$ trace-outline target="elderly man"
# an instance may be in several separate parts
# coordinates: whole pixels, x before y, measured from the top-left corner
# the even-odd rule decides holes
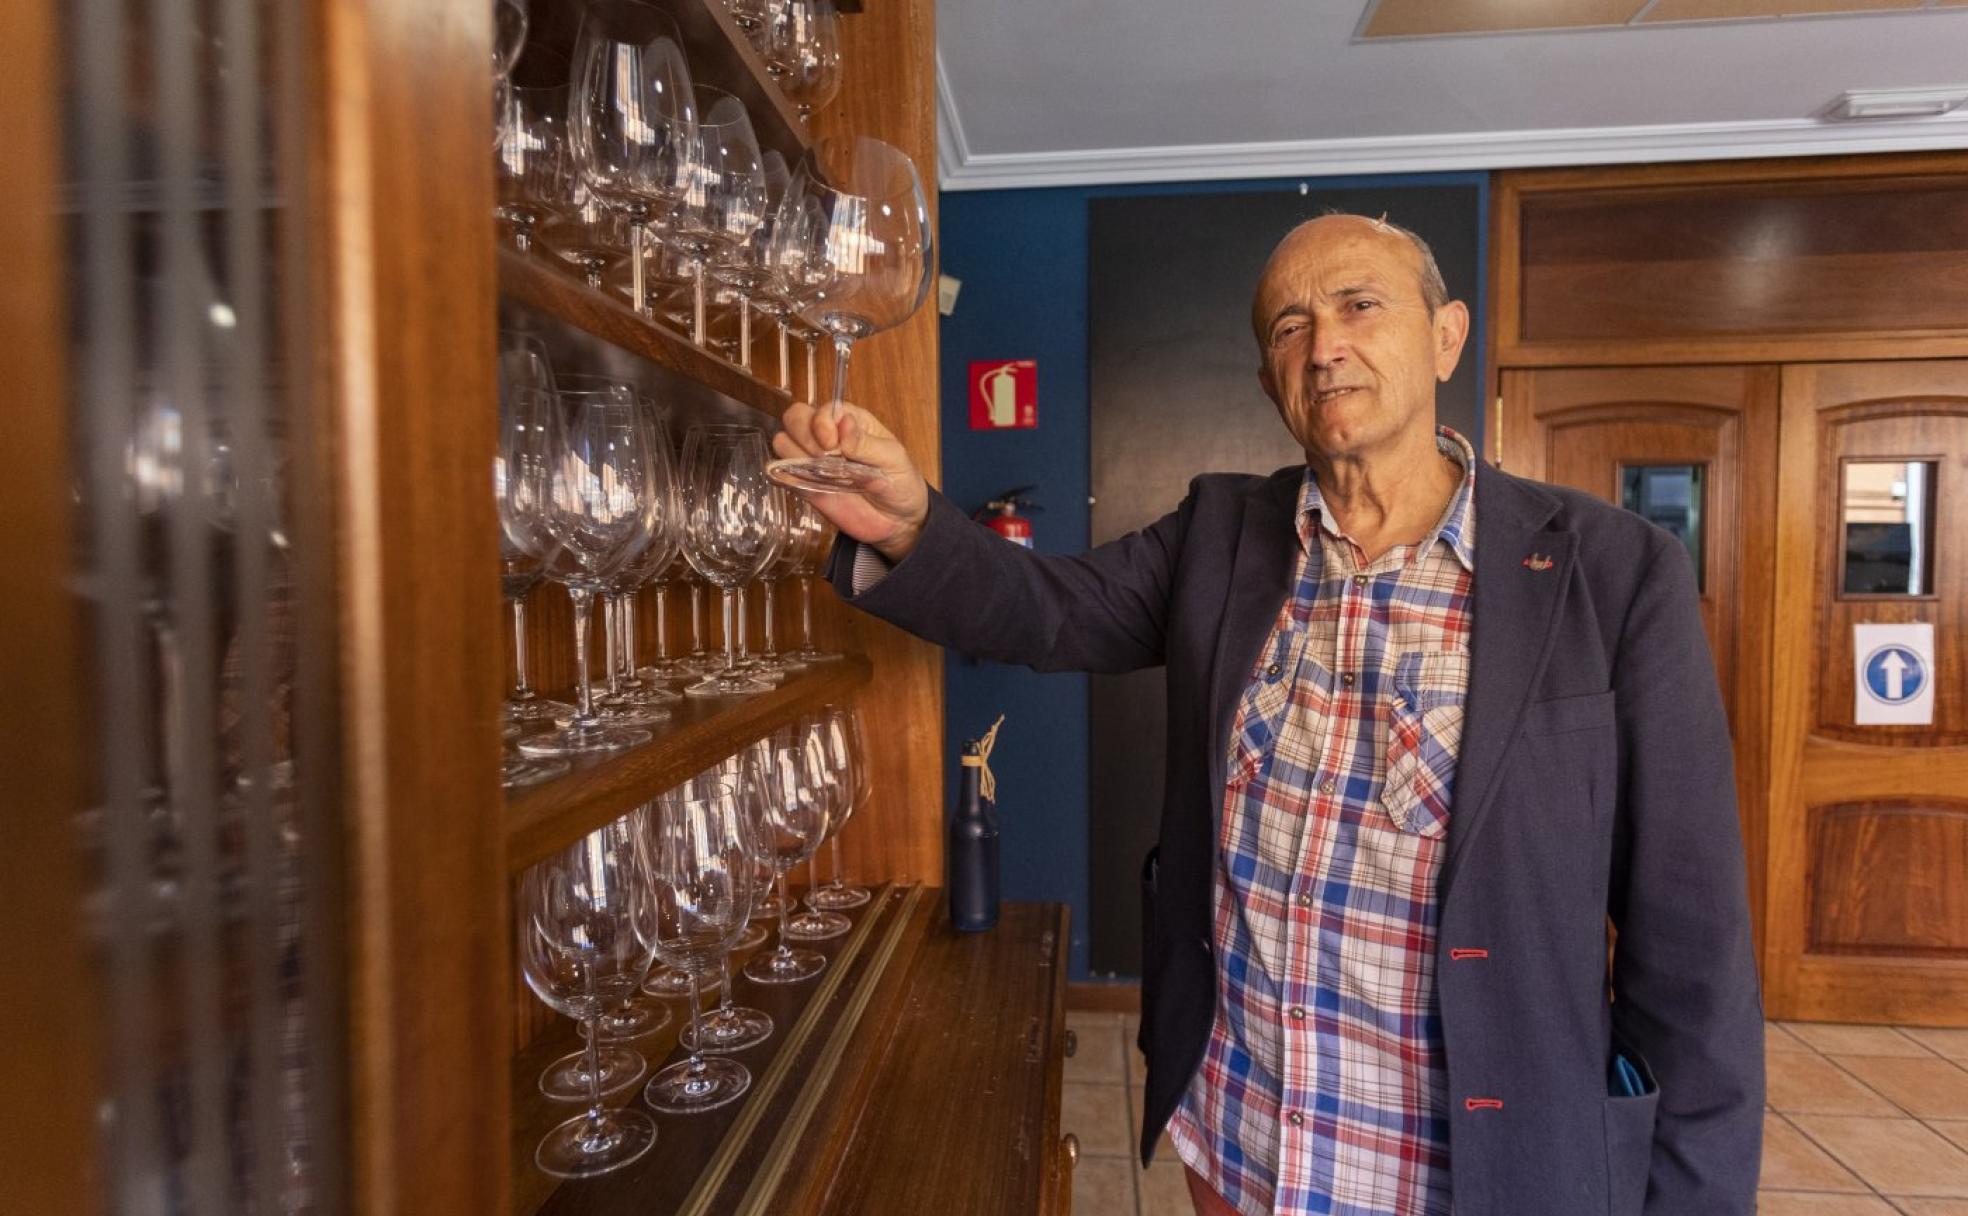
[[[928,489],[906,453],[869,413],[852,408],[839,425],[801,405],[786,414],[782,455],[838,448],[889,475],[869,496],[817,499],[844,534],[832,575],[849,602],[936,642],[1000,661],[1107,672],[1165,664],[1169,689],[1166,793],[1158,846],[1145,861],[1141,1047],[1148,1059],[1141,1151],[1146,1161],[1165,1127],[1186,1166],[1198,1213],[1332,1213],[1341,1216],[1729,1216],[1754,1212],[1763,1097],[1762,1024],[1733,791],[1730,743],[1686,553],[1669,533],[1585,495],[1504,475],[1435,419],[1435,387],[1455,369],[1469,326],[1420,238],[1384,222],[1335,214],[1300,225],[1271,255],[1253,301],[1261,381],[1306,458],[1272,476],[1200,475],[1178,508],[1148,528],[1078,557],[1040,557],[1001,540]],[[1607,919],[1618,935],[1608,975]]]

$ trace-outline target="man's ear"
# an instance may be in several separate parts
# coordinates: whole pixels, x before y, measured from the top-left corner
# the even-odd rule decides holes
[[[1467,306],[1462,301],[1448,301],[1438,310],[1434,321],[1438,343],[1436,367],[1438,381],[1445,382],[1450,379],[1459,360],[1460,353],[1468,337],[1470,322]]]

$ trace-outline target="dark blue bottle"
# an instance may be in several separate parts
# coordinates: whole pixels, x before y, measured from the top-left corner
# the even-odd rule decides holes
[[[962,758],[960,797],[949,824],[946,854],[946,879],[952,923],[957,930],[972,932],[994,929],[999,917],[1000,889],[1000,852],[998,828],[994,813],[980,797],[986,754],[976,742],[966,744]]]

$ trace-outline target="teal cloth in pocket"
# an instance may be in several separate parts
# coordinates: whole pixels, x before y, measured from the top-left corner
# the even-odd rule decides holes
[[[1639,1068],[1622,1052],[1615,1052],[1612,1066],[1611,1091],[1614,1096],[1627,1097],[1640,1097],[1649,1092],[1648,1083]]]

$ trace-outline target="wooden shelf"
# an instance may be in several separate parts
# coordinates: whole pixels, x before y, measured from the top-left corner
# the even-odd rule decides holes
[[[822,664],[791,676],[773,691],[741,699],[686,699],[674,707],[672,718],[654,728],[656,739],[640,747],[595,758],[576,760],[572,773],[539,785],[509,792],[507,800],[507,865],[516,874],[660,793],[709,768],[801,712],[842,698],[870,682],[873,668],[866,658],[851,656],[842,661]]]
[[[695,345],[686,337],[636,313],[627,303],[591,289],[546,263],[546,254],[530,255],[507,247],[498,251],[501,294],[739,402],[778,418],[792,401],[789,393],[758,379],[735,364]]]

